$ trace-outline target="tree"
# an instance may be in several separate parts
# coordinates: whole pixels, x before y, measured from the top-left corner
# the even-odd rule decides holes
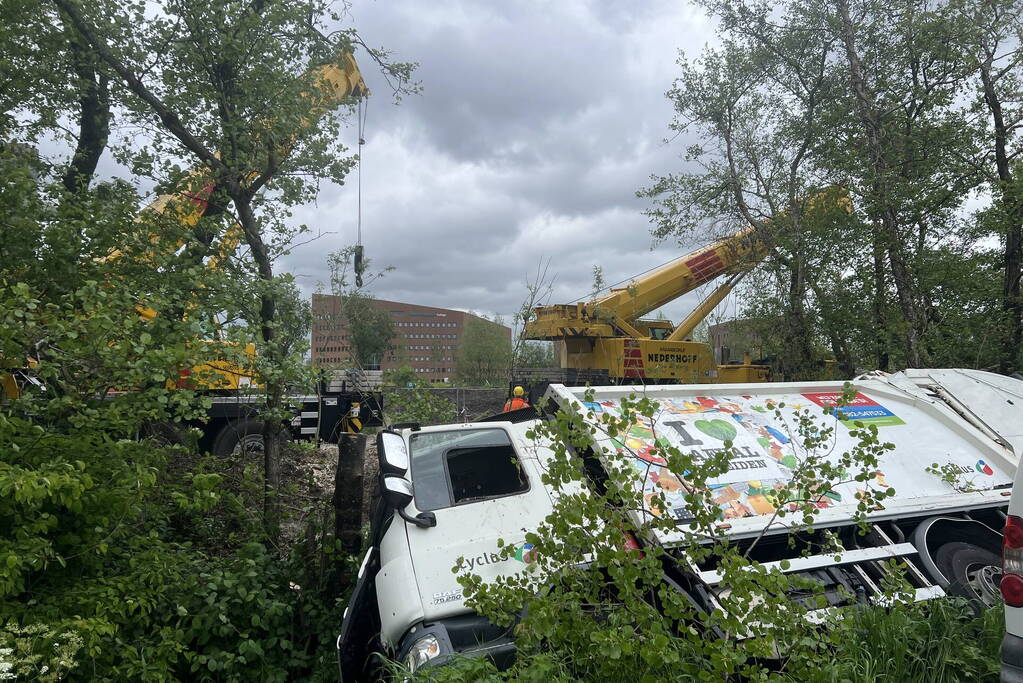
[[[656,224],[654,235],[711,238],[706,228],[726,223],[731,233],[738,224],[750,229],[768,251],[768,268],[776,275],[782,307],[783,363],[787,376],[798,377],[814,364],[814,334],[807,309],[810,293],[839,254],[818,248],[817,241],[839,215],[835,201],[818,197],[834,181],[818,162],[825,123],[823,107],[834,95],[835,81],[828,60],[834,40],[820,31],[803,31],[803,24],[820,24],[807,9],[793,3],[787,7],[786,22],[768,22],[768,7],[723,2],[707,4],[712,12],[723,17],[721,47],[707,50],[699,61],[681,61],[682,73],[668,94],[678,114],[672,127],[677,133],[695,133],[708,142],[688,147],[685,159],[701,170],[662,177],[643,194],[658,202],[650,214]]]
[[[955,4],[951,9],[964,37],[960,42],[977,83],[977,109],[985,113],[984,133],[975,155],[970,160],[993,195],[997,222],[991,231],[1001,237],[1003,246],[1001,306],[1005,320],[998,365],[1001,371],[1008,372],[1019,367],[1021,343],[1023,339],[1023,301],[1020,288],[1023,277],[1023,179],[1019,159],[1020,132],[1023,128],[1023,108],[1017,96],[1023,86],[1023,56],[1019,49],[1023,33],[1023,10],[1018,3],[993,0],[989,2]]]
[[[251,315],[248,321],[257,331],[258,372],[265,391],[264,423],[265,519],[269,538],[276,536],[278,511],[274,499],[279,480],[279,445],[282,420],[288,415],[285,404],[286,387],[301,367],[288,357],[288,344],[281,341],[278,300],[287,285],[274,272],[274,262],[304,227],[294,228],[287,221],[289,207],[314,198],[319,180],[341,181],[355,162],[338,140],[343,113],[334,109],[335,89],[314,66],[338,60],[341,53],[352,50],[355,34],[343,32],[335,42],[326,41],[313,22],[340,19],[324,1],[300,5],[257,2],[240,9],[220,0],[193,0],[187,3],[169,2],[157,7],[127,6],[112,19],[89,14],[74,0],[54,0],[110,72],[129,92],[130,118],[153,136],[141,156],[153,162],[149,167],[197,191],[211,183],[208,201],[216,214],[229,210],[248,252],[243,263],[251,275],[243,291],[255,304],[243,308]],[[134,26],[128,48],[114,47],[109,26]],[[209,245],[225,228],[202,221],[196,235],[200,244]],[[184,179],[174,164],[184,154],[196,164],[197,174]],[[411,66],[390,71],[407,79]],[[263,192],[272,188],[272,202]]]
[[[511,364],[511,344],[502,320],[498,315],[491,319],[471,313],[466,315],[462,336],[457,353],[457,377],[462,384],[473,386],[499,385],[508,381]]]
[[[367,260],[359,264],[360,272],[356,274],[361,284],[353,287],[349,280],[350,272],[354,272],[357,247],[351,246],[328,255],[328,265],[331,273],[330,284],[333,295],[340,298],[338,320],[347,332],[351,359],[355,366],[364,369],[377,369],[388,351],[392,349],[392,341],[395,335],[394,325],[388,312],[375,306],[367,292],[369,286],[393,268],[388,267],[367,277],[365,271],[369,269],[371,262]]]
[[[960,21],[961,5],[931,5],[913,0],[882,6],[872,2],[794,0],[775,7],[741,0],[709,0],[703,4],[720,22],[720,47],[709,50],[698,60],[682,62],[682,74],[669,94],[678,112],[675,130],[700,134],[702,142],[687,148],[686,160],[699,170],[660,178],[644,194],[654,199],[655,236],[703,235],[723,221],[750,227],[767,249],[763,276],[745,288],[752,315],[775,320],[780,361],[785,375],[799,378],[812,370],[825,344],[847,374],[857,367],[900,367],[930,364],[938,355],[949,359],[944,324],[952,320],[939,304],[946,299],[948,276],[962,274],[948,254],[968,258],[985,250],[978,242],[989,229],[963,216],[969,194],[998,176],[987,157],[984,127],[961,95],[983,80],[962,48],[978,20]],[[994,312],[990,299],[967,302],[977,337],[994,337],[1006,315]],[[815,200],[825,188],[842,188],[849,200],[833,202],[850,213],[814,216],[823,203]],[[998,220],[997,235],[1012,235],[1012,221]],[[1000,73],[1008,74],[1016,64],[1003,54]],[[1008,310],[1012,295],[1003,285],[1002,310]],[[987,291],[961,281],[963,291]],[[961,361],[978,362],[976,355],[963,353]],[[1003,337],[1003,348],[1012,347],[1011,337]],[[988,169],[987,181],[976,170]]]
[[[554,277],[548,275],[550,263],[550,257],[538,263],[536,271],[531,279],[527,279],[525,284],[526,290],[526,295],[513,317],[513,326],[518,332],[512,348],[512,356],[513,362],[519,357],[523,344],[527,343],[523,336],[525,324],[532,319],[535,307],[544,304],[553,292]]]
[[[391,342],[394,336],[394,326],[388,312],[373,305],[372,300],[360,293],[352,292],[343,299],[342,308],[352,350],[353,361],[360,367],[366,369],[378,369],[385,354],[391,347]]]
[[[518,349],[514,361],[515,368],[547,368],[556,367],[558,363],[555,354],[555,350],[552,342],[547,342],[525,341]]]
[[[6,56],[0,70],[0,78],[5,84],[0,96],[0,140],[33,143],[41,137],[47,136],[69,143],[72,152],[54,171],[60,173],[63,186],[71,194],[87,187],[92,180],[100,157],[107,148],[114,102],[108,78],[96,53],[66,15],[53,5],[13,0],[4,4],[7,31],[0,38],[0,50]],[[110,3],[97,3],[96,10],[102,12],[112,11]]]

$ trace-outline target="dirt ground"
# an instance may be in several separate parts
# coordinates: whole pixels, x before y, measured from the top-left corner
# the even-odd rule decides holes
[[[326,515],[332,508],[338,457],[338,446],[334,444],[320,444],[319,448],[288,448],[282,463],[281,473],[287,508],[291,513],[283,531],[286,541],[295,541],[313,515]],[[368,434],[363,475],[363,500],[361,516],[363,527],[369,523],[370,513],[377,494],[377,478],[378,468],[375,437]]]

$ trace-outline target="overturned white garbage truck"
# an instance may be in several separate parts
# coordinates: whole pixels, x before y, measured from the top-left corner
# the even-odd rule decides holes
[[[987,605],[1000,601],[1002,531],[1023,439],[1023,381],[974,370],[910,370],[895,374],[876,373],[858,378],[849,388],[838,382],[714,385],[609,386],[588,389],[552,385],[547,389],[546,416],[527,409],[476,423],[386,430],[378,436],[381,496],[371,531],[371,540],[337,640],[342,678],[361,681],[374,651],[404,663],[410,670],[442,663],[455,655],[488,656],[501,663],[515,656],[511,629],[496,627],[467,607],[453,568],[461,557],[461,567],[486,579],[523,570],[532,558],[524,538],[554,510],[554,495],[541,481],[550,450],[526,437],[531,428],[558,410],[579,411],[596,426],[602,412],[616,412],[623,397],[639,393],[661,406],[647,430],[633,432],[629,453],[642,460],[646,440],[658,434],[680,448],[719,446],[725,438],[732,443],[729,471],[715,480],[712,489],[723,525],[734,542],[764,535],[752,559],[817,582],[834,607],[853,594],[864,600],[880,595],[888,561],[897,557],[918,601],[954,593]],[[791,431],[794,411],[819,406],[821,419],[833,420],[837,455],[853,446],[852,424],[876,425],[881,440],[895,446],[881,457],[871,486],[897,492],[867,514],[868,534],[858,533],[855,514],[859,481],[834,487],[823,500],[814,526],[830,528],[845,550],[809,556],[786,543],[787,529],[771,527],[771,488],[791,476],[795,454]],[[636,529],[642,528],[640,514],[676,515],[675,532],[655,531],[638,543],[680,544],[686,530],[686,514],[679,487],[665,486],[664,476],[646,462],[636,467],[635,487],[657,492],[669,510],[636,510]],[[704,608],[713,610],[721,578],[713,567],[692,566],[687,576],[664,578]],[[581,457],[598,464],[623,453],[597,438]],[[825,412],[845,391],[849,401],[838,411]],[[515,555],[500,552],[499,541],[517,544]],[[947,476],[934,473],[935,462]]]

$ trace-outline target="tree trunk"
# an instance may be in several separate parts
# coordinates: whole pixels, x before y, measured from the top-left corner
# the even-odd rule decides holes
[[[886,307],[886,292],[887,288],[883,246],[880,237],[880,228],[875,222],[872,228],[873,284],[873,301],[875,338],[874,342],[877,365],[878,369],[887,372],[890,368],[889,343],[889,334]]]
[[[77,32],[69,27],[68,32],[75,35],[70,41],[70,49],[79,95],[79,132],[76,149],[62,179],[64,187],[72,194],[87,187],[93,178],[99,160],[105,148],[109,134],[109,126],[111,117],[108,86],[106,76],[96,74],[94,57],[88,46],[79,40]]]
[[[361,550],[364,500],[364,473],[367,441],[365,434],[341,434],[338,445],[338,462],[336,471],[333,501],[335,512],[335,537],[347,553],[354,555]]]
[[[793,268],[790,272],[786,322],[786,348],[783,353],[785,380],[790,381],[807,379],[808,370],[813,366],[813,357],[812,336],[807,320],[805,305],[807,291],[804,260],[798,253],[792,263]]]
[[[914,297],[915,283],[910,270],[904,260],[897,236],[893,234],[894,221],[885,232],[888,239],[887,250],[897,295],[902,313],[907,325],[905,329],[905,349],[906,357],[905,361],[907,367],[922,367],[921,340],[921,333],[923,324],[917,310]],[[895,214],[889,209],[885,213]]]
[[[920,348],[921,319],[917,313],[915,283],[903,256],[898,217],[893,206],[888,181],[891,170],[884,154],[881,117],[869,89],[855,43],[855,28],[849,14],[848,0],[835,0],[840,22],[840,31],[846,54],[849,70],[849,77],[868,144],[873,175],[871,183],[872,205],[869,210],[881,226],[885,249],[891,269],[901,312],[907,325],[905,339],[906,365],[918,368],[922,363]]]
[[[1023,338],[1023,304],[1020,285],[1023,272],[1023,201],[1011,170],[1007,148],[1008,132],[999,95],[988,64],[983,64],[980,71],[985,101],[991,114],[994,127],[994,147],[999,193],[1005,216],[1005,250],[1003,256],[1004,270],[1002,300],[1002,309],[1006,319],[1006,324],[1002,339],[1002,349],[999,369],[1006,373],[1014,371],[1017,366],[1020,345]]]
[[[228,191],[235,205],[239,221],[252,257],[257,267],[259,278],[266,283],[267,289],[261,294],[259,320],[264,347],[262,351],[270,357],[264,358],[264,363],[273,362],[276,350],[274,344],[275,339],[276,303],[269,287],[273,280],[272,263],[258,228],[257,221],[251,205],[252,194],[235,183],[228,183]],[[265,381],[266,400],[265,405],[266,418],[263,425],[264,445],[264,484],[263,521],[269,543],[274,546],[279,535],[280,505],[277,494],[280,483],[279,469],[281,446],[281,417],[284,401],[285,387],[274,381]]]

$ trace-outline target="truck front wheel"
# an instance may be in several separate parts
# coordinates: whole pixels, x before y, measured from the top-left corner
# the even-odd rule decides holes
[[[935,565],[949,582],[948,594],[965,597],[972,601],[976,607],[990,607],[1000,603],[999,583],[1001,578],[1001,559],[993,552],[971,544],[959,541],[946,543],[939,547],[934,557]]]

